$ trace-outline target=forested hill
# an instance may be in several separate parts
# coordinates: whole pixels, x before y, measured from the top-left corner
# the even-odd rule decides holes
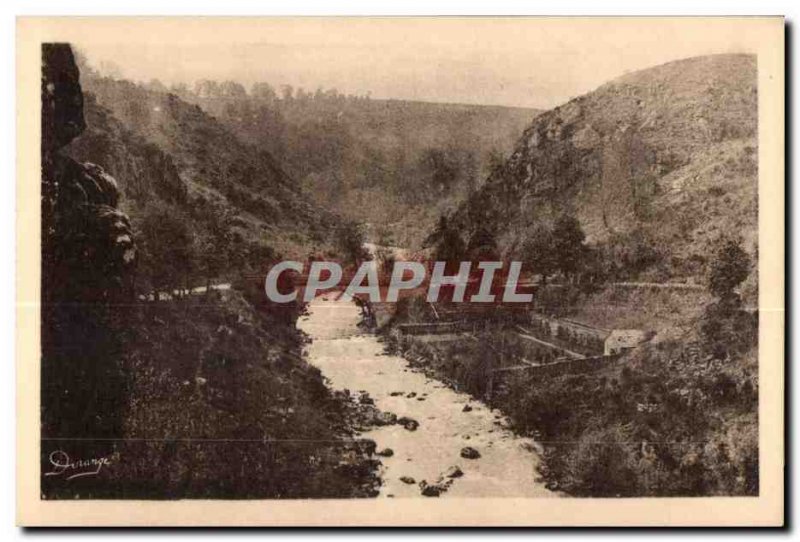
[[[365,96],[347,96],[332,90],[309,92],[288,87],[277,90],[265,82],[248,89],[234,82],[200,81],[191,89],[181,87],[170,89],[185,100],[197,104],[244,140],[276,157],[299,182],[313,201],[348,218],[372,226],[368,229],[373,239],[387,233],[394,238],[383,241],[409,246],[418,245],[440,214],[452,210],[486,178],[492,167],[502,162],[523,128],[528,125],[538,112],[532,109],[371,99]]]
[[[298,184],[266,150],[243,141],[227,127],[196,105],[186,102],[173,94],[150,89],[127,81],[103,77],[83,66],[82,84],[85,96],[86,133],[71,145],[69,152],[79,159],[98,163],[120,179],[127,206],[137,208],[131,213],[141,229],[166,220],[172,225],[164,230],[172,236],[195,236],[193,246],[199,250],[197,266],[240,267],[245,263],[256,267],[274,254],[303,256],[328,248],[338,219],[306,198]],[[211,262],[213,253],[221,259],[216,265]]]
[[[620,77],[594,91],[538,116],[517,141],[513,153],[451,218],[451,225],[465,236],[484,236],[489,229],[504,254],[523,254],[525,240],[542,237],[564,215],[576,220],[600,261],[594,261],[607,275],[652,281],[703,276],[714,240],[723,234],[741,234],[744,248],[753,255],[757,249],[757,89],[755,56],[748,55],[714,55],[680,60]]]

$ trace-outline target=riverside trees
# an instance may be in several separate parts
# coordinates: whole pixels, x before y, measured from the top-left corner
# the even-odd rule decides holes
[[[544,283],[554,273],[561,272],[567,280],[576,275],[588,259],[589,251],[585,243],[585,235],[577,219],[570,215],[565,214],[558,218],[552,227],[541,225],[535,229],[523,247],[524,259],[534,273],[541,275]]]

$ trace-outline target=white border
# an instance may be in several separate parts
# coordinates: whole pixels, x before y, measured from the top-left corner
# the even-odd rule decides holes
[[[563,0],[558,2],[516,2],[511,0],[440,2],[414,0],[374,2],[347,0],[332,2],[298,0],[273,4],[235,0],[223,2],[206,2],[198,1],[168,4],[162,1],[145,0],[108,2],[76,0],[70,2],[46,1],[21,2],[17,0],[0,4],[0,63],[6,72],[0,83],[1,124],[0,129],[0,192],[0,221],[0,249],[5,257],[0,260],[0,275],[12,279],[15,271],[14,256],[15,148],[14,99],[15,89],[14,66],[14,16],[19,15],[124,15],[128,14],[145,15],[305,15],[412,15],[460,14],[509,15],[677,15],[784,14],[791,20],[797,18],[798,2],[764,0],[752,2],[730,0],[713,4],[681,0],[667,2],[613,1],[596,2]],[[0,405],[0,418],[7,445],[0,448],[0,464],[4,470],[0,510],[2,530],[13,539],[22,538],[22,531],[14,528],[14,447],[9,445],[13,438],[14,416],[13,398],[15,393],[13,361],[14,323],[14,280],[3,280],[0,290],[0,303],[2,318],[0,341],[4,348],[2,381],[5,387],[4,400]],[[668,538],[680,536],[682,540],[706,538],[709,533],[673,532]],[[432,535],[417,532],[407,534],[419,540],[431,539]],[[793,240],[797,240],[797,225],[788,215]],[[796,154],[798,143],[793,140],[787,154]],[[789,333],[796,336],[800,326],[795,320]],[[800,197],[795,189],[791,203],[797,205]],[[795,369],[792,383],[796,387],[800,378]],[[558,539],[573,539],[580,535],[574,533]],[[557,536],[549,533],[537,533],[546,538]],[[795,265],[792,279],[800,272]],[[797,97],[795,87],[789,100]],[[797,453],[794,445],[795,453],[791,460],[796,463]],[[310,538],[322,533],[305,534]],[[760,532],[755,538],[768,535]],[[793,406],[794,420],[797,413]],[[793,516],[794,507],[788,513]]]

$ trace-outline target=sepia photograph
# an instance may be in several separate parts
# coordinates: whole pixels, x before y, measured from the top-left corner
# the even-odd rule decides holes
[[[630,503],[650,509],[617,524],[781,523],[783,503],[783,18],[88,18],[19,18],[18,88],[26,84],[18,125],[28,151],[18,178],[18,218],[28,230],[18,248],[25,330],[18,332],[18,372],[24,364],[25,418],[19,490],[30,498],[29,524],[266,524],[327,525],[605,524]],[[46,511],[69,503],[119,512],[115,516],[57,519]],[[332,500],[359,513],[339,516],[326,505]],[[504,500],[514,506],[493,516]],[[751,509],[738,517],[731,505]]]

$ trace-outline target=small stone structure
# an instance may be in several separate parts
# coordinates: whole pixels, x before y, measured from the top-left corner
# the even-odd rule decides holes
[[[616,329],[611,331],[604,344],[604,356],[619,354],[629,349],[634,348],[647,340],[647,335],[643,330],[632,329],[626,330]]]

